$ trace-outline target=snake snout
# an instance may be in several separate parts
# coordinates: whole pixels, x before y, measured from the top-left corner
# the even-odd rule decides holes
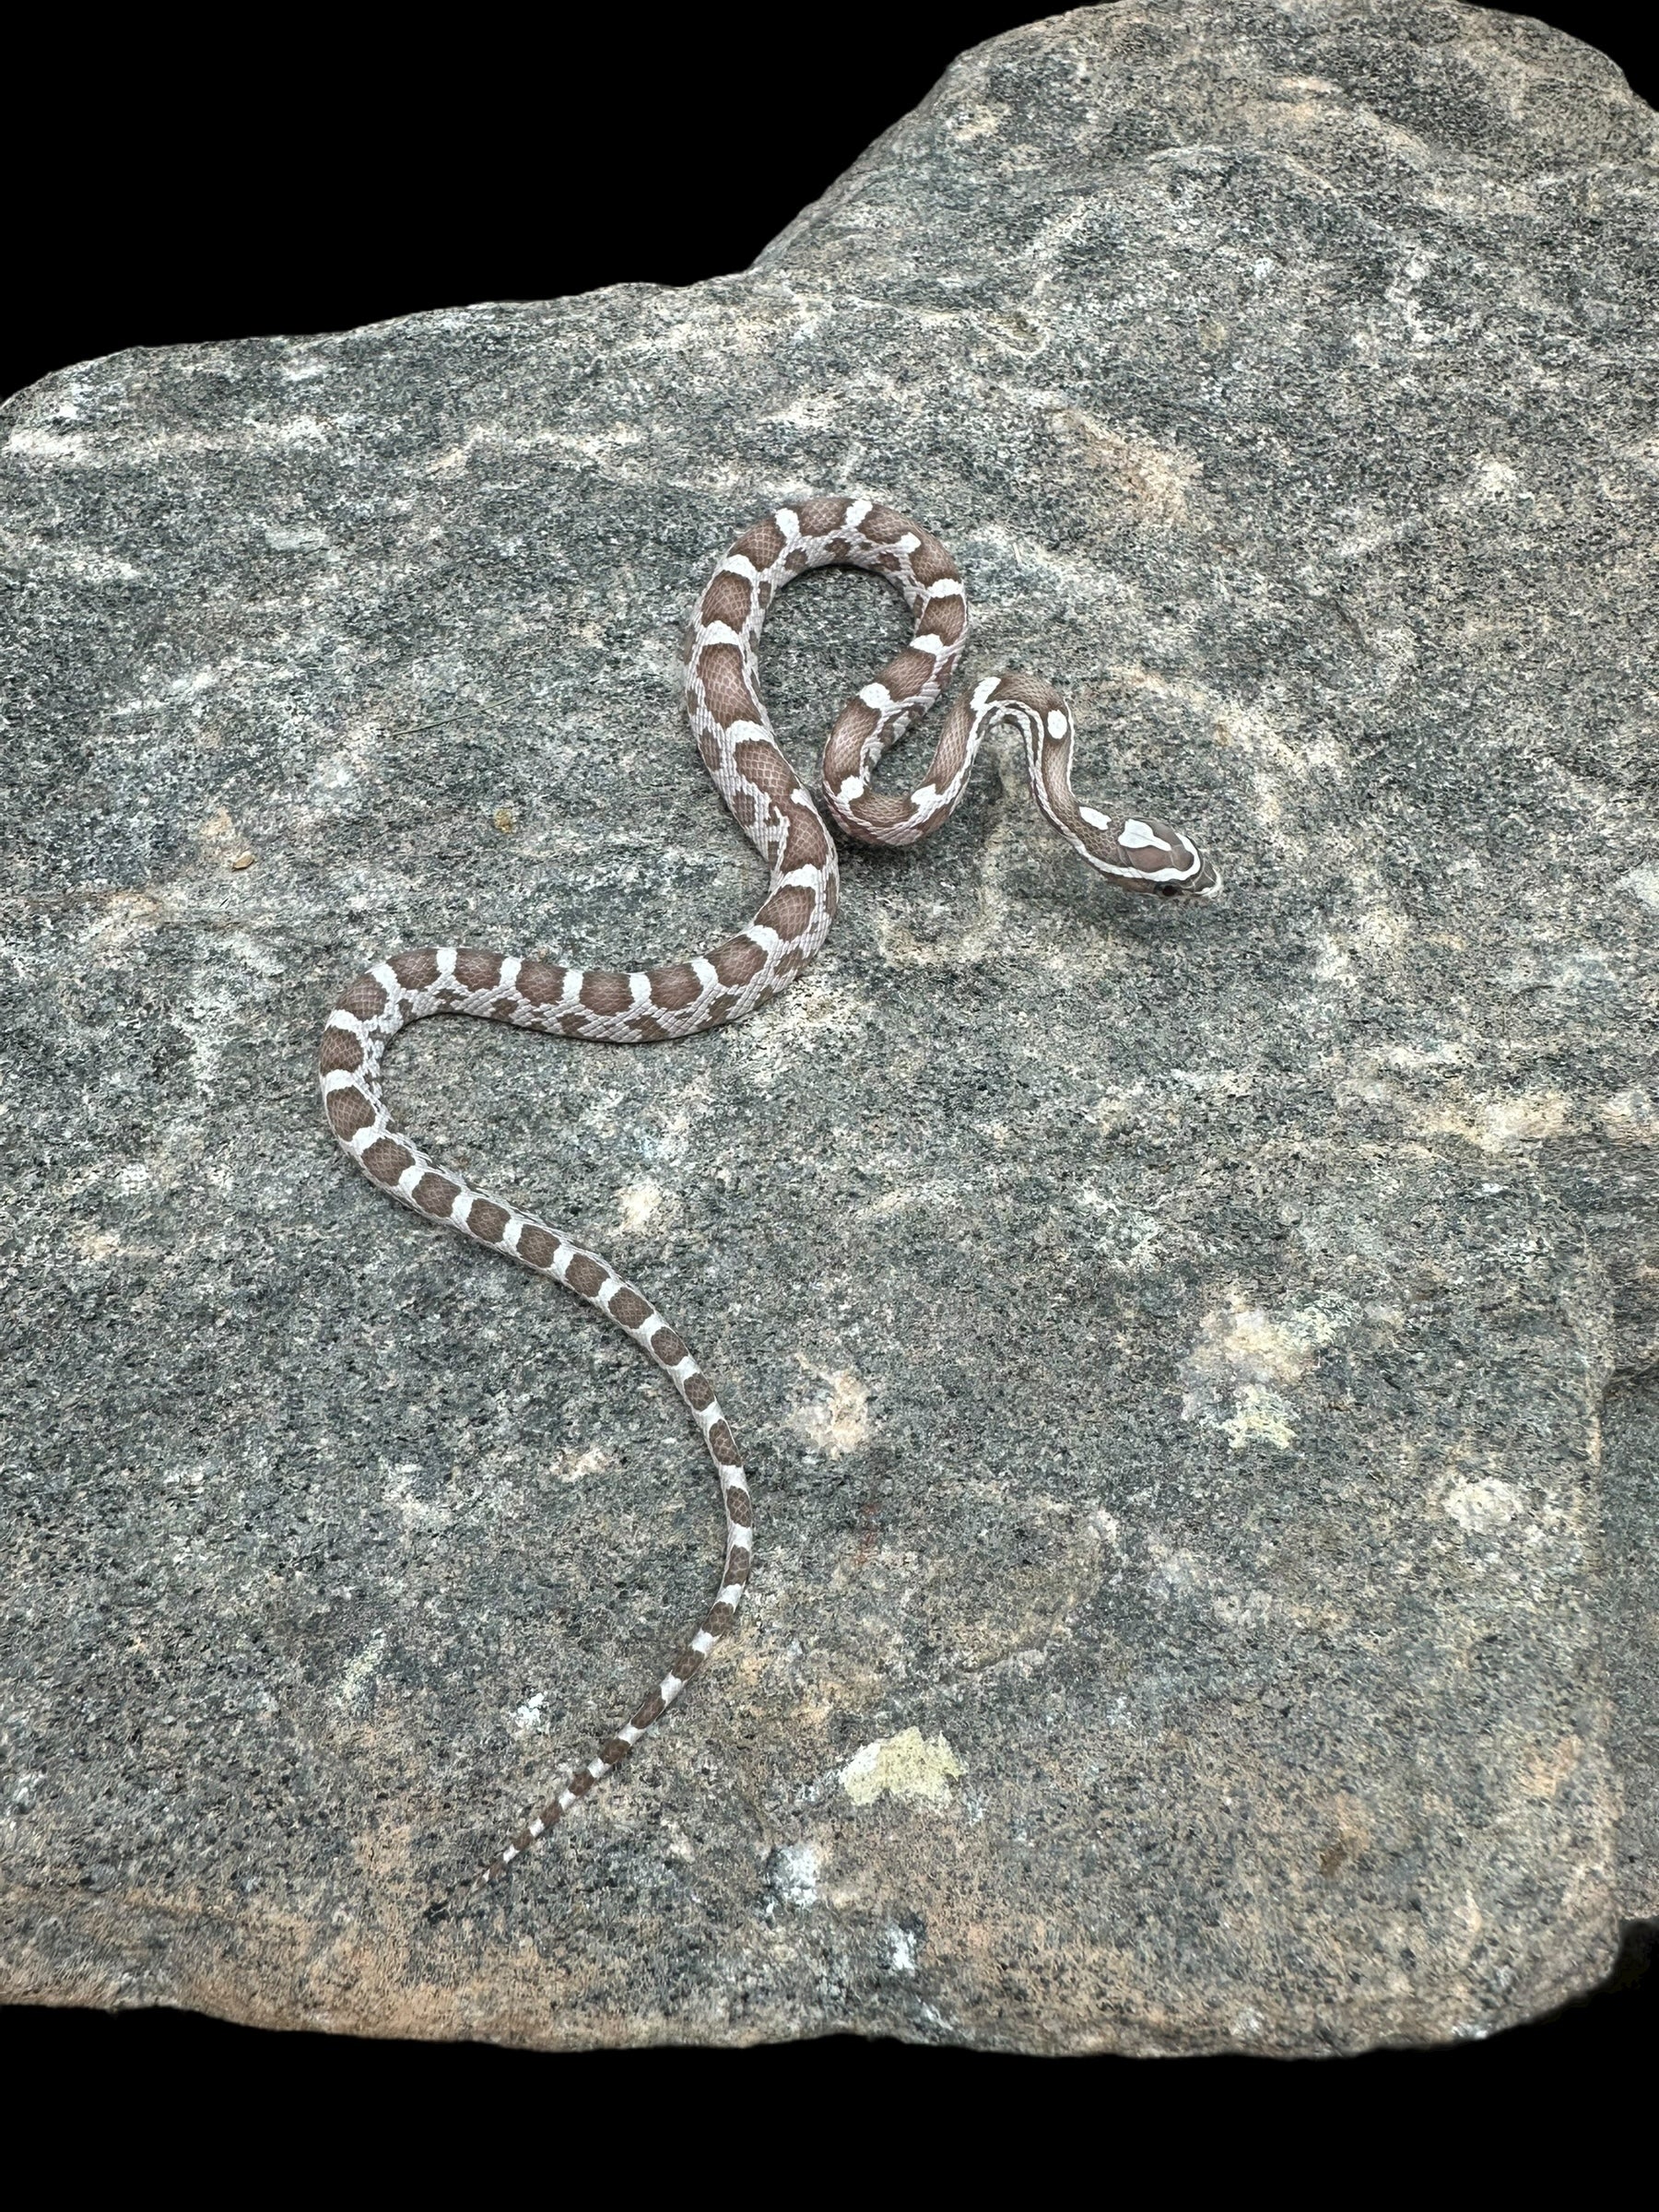
[[[1192,900],[1212,900],[1219,896],[1223,889],[1223,879],[1219,871],[1210,860],[1204,859],[1197,876],[1188,884],[1173,888],[1178,895]]]
[[[1150,866],[1147,872],[1154,877],[1150,887],[1164,896],[1188,900],[1210,900],[1218,897],[1223,886],[1218,869],[1198,849],[1185,834],[1160,823],[1150,826],[1159,842],[1135,855],[1144,866],[1163,857],[1163,867]],[[1125,825],[1124,845],[1130,844],[1130,825]],[[1157,877],[1168,875],[1173,879],[1158,881]],[[1159,853],[1158,843],[1163,846],[1163,856]]]

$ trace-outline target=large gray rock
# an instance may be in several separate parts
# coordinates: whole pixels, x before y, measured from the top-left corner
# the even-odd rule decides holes
[[[1432,0],[1131,0],[1032,26],[975,53],[745,276],[429,315],[347,335],[134,352],[50,378],[5,410],[7,1211],[5,1992],[56,2001],[184,2003],[248,2020],[562,2044],[871,2030],[1019,2049],[1313,2051],[1484,2033],[1563,1999],[1606,1971],[1623,1917],[1659,1911],[1652,1448],[1659,1417],[1653,949],[1659,921],[1652,730],[1655,123],[1604,59],[1537,24]],[[1047,836],[1004,755],[943,838],[911,857],[851,854],[838,933],[814,971],[745,1029],[633,1054],[434,1023],[395,1051],[394,1096],[436,1149],[584,1228],[684,1328],[719,1383],[757,1476],[754,1608],[656,1739],[486,1906],[434,1925],[423,1911],[641,1692],[712,1587],[720,1516],[696,1438],[641,1359],[566,1299],[394,1210],[334,1152],[312,1092],[314,1039],[338,984],[372,955],[436,937],[618,963],[701,948],[749,911],[759,876],[684,736],[674,680],[678,621],[735,528],[809,488],[877,494],[929,521],[963,560],[980,617],[971,665],[1050,674],[1080,710],[1088,790],[1136,797],[1199,835],[1228,877],[1213,911],[1125,901]],[[767,633],[767,682],[797,760],[904,630],[878,584],[831,574],[785,594]]]

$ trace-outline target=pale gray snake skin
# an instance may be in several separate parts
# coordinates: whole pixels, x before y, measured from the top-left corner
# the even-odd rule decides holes
[[[752,920],[707,956],[635,972],[577,970],[497,952],[445,947],[402,952],[371,966],[346,987],[323,1032],[319,1073],[325,1113],[339,1144],[373,1183],[415,1210],[554,1279],[604,1314],[661,1367],[692,1413],[720,1479],[726,1514],[726,1553],[720,1589],[698,1628],[647,1700],[478,1875],[485,1883],[504,1871],[634,1748],[730,1630],[752,1569],[752,1507],[740,1453],[712,1386],[683,1340],[648,1300],[578,1238],[473,1186],[394,1128],[380,1084],[385,1047],[409,1023],[439,1013],[465,1015],[615,1045],[678,1040],[745,1017],[775,996],[823,946],[837,909],[838,856],[823,818],[776,743],[760,694],[757,648],[771,598],[799,573],[837,563],[877,571],[899,586],[916,621],[913,639],[840,712],[822,756],[823,806],[842,832],[864,844],[914,845],[944,826],[962,797],[984,734],[1006,720],[1020,730],[1032,794],[1044,816],[1088,865],[1125,888],[1190,899],[1214,898],[1219,877],[1183,834],[1141,815],[1109,815],[1076,801],[1069,783],[1075,735],[1065,700],[1044,680],[1006,674],[982,678],[947,712],[925,781],[906,796],[877,793],[871,780],[884,749],[947,691],[965,647],[969,626],[964,584],[947,550],[922,526],[868,499],[816,498],[771,512],[740,535],[713,571],[687,634],[685,687],[689,721],[703,761],[733,816],[771,868],[768,895]]]

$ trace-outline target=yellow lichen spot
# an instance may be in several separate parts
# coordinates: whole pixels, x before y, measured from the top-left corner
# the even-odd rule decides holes
[[[616,1455],[602,1445],[595,1444],[580,1451],[571,1450],[559,1454],[554,1465],[559,1479],[568,1484],[582,1483],[613,1469],[617,1464]]]
[[[951,136],[960,145],[968,145],[995,135],[1000,129],[1007,115],[1006,108],[982,104],[961,112],[950,118],[947,125]]]
[[[1262,1443],[1287,1450],[1294,1441],[1295,1426],[1290,1406],[1278,1393],[1265,1385],[1247,1384],[1239,1391],[1233,1414],[1221,1424],[1230,1446],[1236,1450],[1251,1442]]]
[[[828,1386],[825,1394],[793,1412],[789,1424],[810,1444],[832,1456],[843,1456],[862,1448],[869,1439],[872,1424],[869,1409],[870,1389],[852,1370],[828,1371],[813,1368],[804,1359],[799,1363],[815,1378]]]
[[[1340,1332],[1342,1314],[1315,1306],[1274,1315],[1260,1309],[1238,1306],[1204,1316],[1197,1340],[1182,1367],[1186,1387],[1182,1416],[1220,1430],[1234,1451],[1254,1443],[1287,1450],[1295,1441],[1296,1415],[1286,1393],[1308,1372],[1319,1350]]]
[[[635,1230],[644,1228],[660,1210],[663,1201],[663,1192],[654,1182],[646,1180],[624,1187],[618,1194],[618,1223],[625,1230]]]
[[[1548,1089],[1505,1096],[1477,1098],[1465,1105],[1448,1104],[1430,1109],[1419,1116],[1418,1125],[1420,1133],[1453,1135],[1489,1154],[1502,1154],[1521,1144],[1544,1140],[1564,1135],[1570,1124],[1570,1102],[1561,1092]]]
[[[1523,1503],[1520,1494],[1509,1484],[1494,1477],[1482,1477],[1458,1483],[1446,1493],[1443,1501],[1443,1512],[1468,1535],[1488,1535],[1508,1524],[1521,1512]]]
[[[942,1733],[925,1740],[913,1725],[890,1738],[876,1740],[861,1747],[841,1771],[841,1786],[856,1806],[867,1806],[885,1794],[905,1802],[924,1803],[942,1809],[950,1804],[949,1782],[960,1778],[964,1771]]]
[[[511,807],[503,806],[495,809],[492,818],[493,826],[502,835],[512,835],[517,829],[517,818]]]
[[[1312,1356],[1311,1340],[1300,1329],[1289,1326],[1257,1309],[1245,1309],[1222,1316],[1207,1317],[1204,1329],[1221,1362],[1231,1374],[1248,1376],[1264,1381],[1293,1382],[1306,1371]]]

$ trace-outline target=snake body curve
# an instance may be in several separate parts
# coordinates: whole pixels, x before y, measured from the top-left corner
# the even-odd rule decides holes
[[[472,1185],[394,1127],[380,1085],[385,1048],[405,1027],[434,1014],[465,1015],[614,1045],[681,1039],[743,1018],[775,996],[820,950],[835,916],[839,879],[835,844],[818,808],[777,744],[761,698],[757,648],[769,603],[794,577],[827,565],[849,565],[887,576],[904,595],[916,623],[912,640],[841,711],[822,756],[824,810],[847,837],[869,845],[910,847],[940,830],[962,799],[982,737],[1001,721],[1020,729],[1031,791],[1041,812],[1088,865],[1125,888],[1188,899],[1215,897],[1218,875],[1182,832],[1135,814],[1111,816],[1075,800],[1070,781],[1075,731],[1064,699],[1043,680],[1006,674],[982,678],[947,711],[925,781],[906,795],[874,791],[871,778],[884,749],[947,689],[968,640],[968,609],[960,574],[947,549],[925,529],[877,502],[837,496],[777,509],[738,535],[705,586],[685,641],[685,700],[699,751],[728,809],[771,869],[767,896],[751,921],[706,956],[638,971],[585,971],[491,951],[446,947],[405,951],[377,962],[346,986],[325,1026],[318,1064],[324,1112],[340,1147],[374,1184],[419,1214],[556,1280],[629,1336],[661,1369],[692,1413],[722,1484],[727,1544],[720,1589],[696,1630],[639,1710],[479,1873],[486,1882],[503,1872],[623,1759],[679,1695],[731,1627],[751,1571],[752,1504],[740,1453],[712,1387],[684,1341],[644,1296],[577,1237]]]

